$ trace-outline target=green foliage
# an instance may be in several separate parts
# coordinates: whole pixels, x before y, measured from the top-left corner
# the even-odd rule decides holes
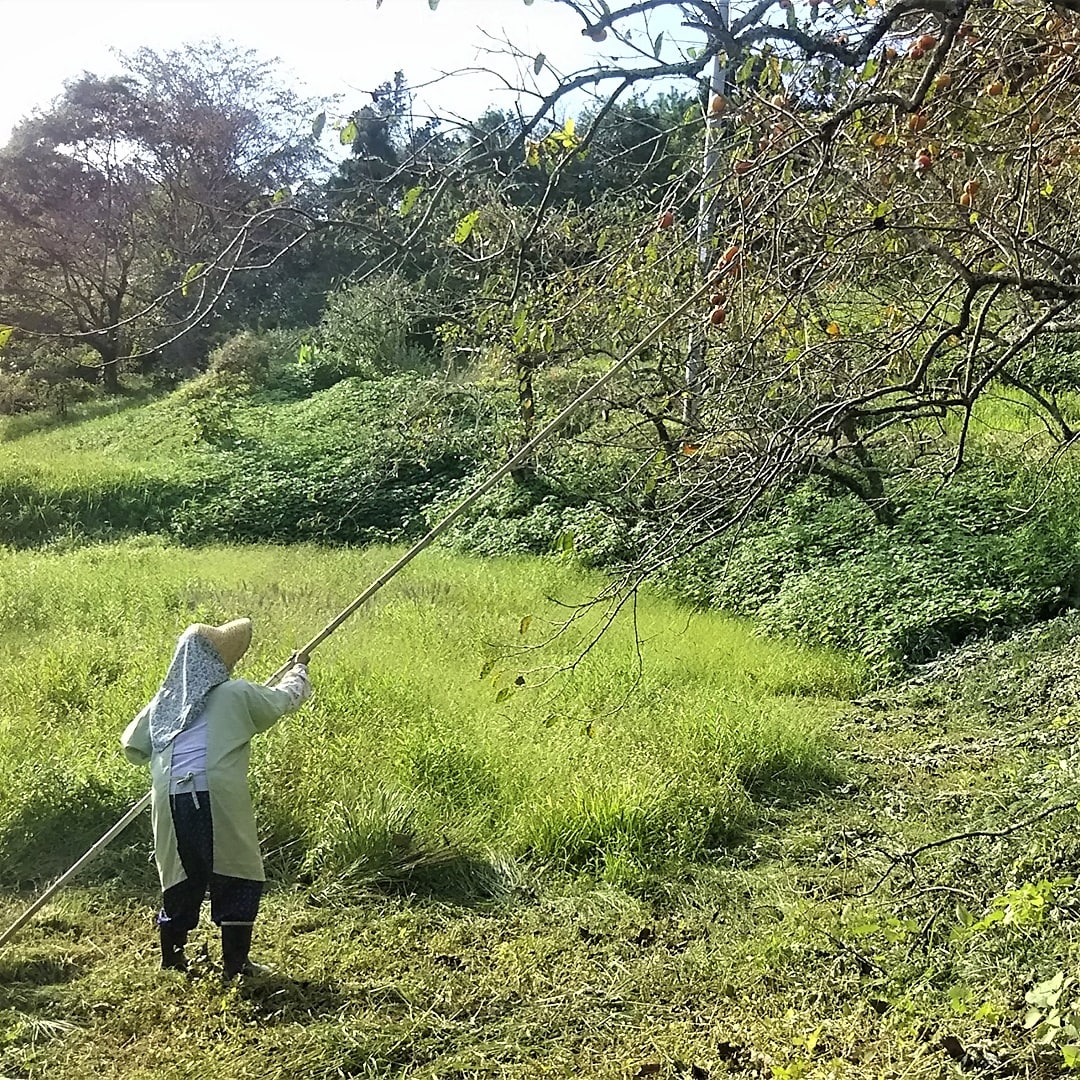
[[[859,653],[882,670],[929,660],[972,636],[1001,633],[1053,615],[1080,601],[1074,504],[1080,488],[1068,462],[1058,468],[1058,486],[1021,511],[1042,470],[1001,458],[977,463],[944,488],[911,485],[904,511],[894,527],[875,524],[867,508],[853,498],[828,492],[818,481],[808,482],[789,495],[775,511],[747,529],[734,541],[725,538],[702,545],[665,579],[669,588],[690,600],[754,616],[764,631]]]
[[[417,333],[429,311],[422,288],[393,273],[338,290],[329,296],[321,319],[314,332],[310,349],[304,354],[303,371],[312,386],[323,387],[346,377],[376,378],[402,371],[422,369],[430,364],[430,358]]]
[[[142,477],[69,484],[54,489],[0,474],[0,543],[16,546],[40,544],[62,538],[101,539],[138,533],[167,531],[173,516],[190,495],[186,484],[162,478]]]
[[[218,537],[249,541],[310,539],[329,544],[379,541],[411,536],[424,525],[423,511],[433,500],[459,487],[487,455],[495,417],[478,396],[452,393],[438,380],[407,375],[376,381],[346,380],[300,404],[289,399],[276,336],[260,335],[257,355],[269,355],[271,389],[257,399],[220,385],[233,376],[212,372],[191,382],[164,401],[132,413],[117,411],[89,422],[22,434],[8,476],[0,470],[0,542],[22,545],[73,535],[97,537],[138,532],[164,532],[195,544]]]
[[[243,393],[264,385],[270,370],[273,347],[268,337],[246,329],[233,335],[210,353],[208,373],[222,384]]]
[[[481,497],[451,531],[446,542],[456,550],[483,557],[521,553],[541,555],[574,554],[583,565],[596,567],[614,564],[626,558],[632,550],[633,537],[626,528],[626,522],[614,509],[591,502],[584,493],[546,482],[533,475],[518,482],[503,484]],[[431,505],[426,514],[429,524],[433,524],[448,512],[460,496],[455,492]]]
[[[97,396],[97,390],[86,378],[97,374],[92,357],[88,357],[85,350],[58,351],[55,347],[36,346],[20,340],[17,345],[7,350],[5,361],[0,367],[0,416],[13,416],[42,410],[64,419],[69,408]]]
[[[359,454],[331,458],[270,455],[265,450],[238,450],[232,453],[191,486],[187,500],[170,516],[169,529],[177,538],[193,544],[216,540],[293,542],[314,541],[333,544],[379,543],[411,536],[424,524],[420,512],[448,487],[459,481],[470,464],[450,454],[423,461],[371,459]]]

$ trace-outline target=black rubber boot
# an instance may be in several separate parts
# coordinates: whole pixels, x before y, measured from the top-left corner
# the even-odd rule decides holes
[[[184,952],[188,934],[187,930],[180,930],[167,924],[161,924],[159,928],[161,951],[161,964],[162,970],[174,970],[183,972],[187,970],[187,963]]]
[[[254,976],[270,974],[271,969],[251,962],[249,958],[253,929],[253,924],[223,924],[221,929],[223,968],[223,977],[228,982],[239,976]]]

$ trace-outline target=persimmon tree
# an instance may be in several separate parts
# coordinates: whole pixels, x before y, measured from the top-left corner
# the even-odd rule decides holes
[[[1054,439],[1067,444],[1076,432],[1043,361],[1056,338],[1068,345],[1076,331],[1078,112],[1080,25],[1075,10],[1059,5],[958,0],[792,4],[763,0],[728,18],[721,2],[652,0],[622,6],[554,0],[581,15],[584,35],[621,45],[619,56],[532,90],[536,104],[513,133],[522,171],[535,170],[545,179],[543,196],[523,211],[508,270],[489,278],[480,304],[479,334],[518,374],[553,360],[598,365],[700,290],[695,315],[675,317],[641,362],[613,386],[603,407],[625,418],[604,437],[638,455],[636,479],[668,525],[638,567],[644,571],[748,516],[765,494],[815,472],[860,497],[885,524],[901,512],[895,488],[912,469],[932,468],[944,477],[963,467],[973,413],[981,396],[1004,384],[1023,396]],[[628,96],[674,79],[697,81],[700,106],[684,119],[700,140],[712,125],[716,164],[702,166],[701,147],[687,147],[668,183],[636,189],[624,179],[622,200],[569,208],[558,196],[577,163],[595,147],[595,130],[580,124],[568,140],[564,118],[574,95],[595,86],[599,122]],[[473,243],[506,235],[505,213],[495,189],[470,228]],[[688,336],[704,333],[707,347],[689,385],[682,364]],[[681,49],[653,32],[664,15],[696,43]],[[718,54],[728,75],[724,94],[711,97],[705,78]],[[708,250],[708,281],[694,274],[703,238]],[[699,235],[701,196],[709,212],[709,233]],[[551,257],[557,247],[577,249],[572,261]],[[540,74],[547,60],[538,56],[528,70]]]

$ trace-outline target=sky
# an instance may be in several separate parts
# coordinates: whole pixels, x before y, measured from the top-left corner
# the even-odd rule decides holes
[[[583,21],[566,7],[549,0],[442,0],[434,13],[423,0],[355,0],[0,0],[6,41],[0,72],[0,142],[6,141],[19,119],[58,96],[65,81],[87,71],[106,76],[119,70],[112,50],[131,51],[141,46],[162,49],[217,37],[281,60],[282,66],[311,97],[340,95],[344,112],[370,100],[364,94],[402,69],[416,91],[418,110],[475,118],[489,105],[512,107],[516,96],[487,71],[439,80],[440,73],[480,67],[494,69],[515,85],[534,81],[532,66],[505,56],[507,38],[532,58],[541,52],[563,72],[578,70],[612,55],[612,40],[598,45],[582,36]],[[668,57],[694,39],[670,19],[641,28],[653,37],[663,29]],[[554,78],[546,68],[539,78],[540,90],[550,90]]]

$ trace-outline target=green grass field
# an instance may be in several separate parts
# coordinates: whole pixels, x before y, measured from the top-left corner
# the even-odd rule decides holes
[[[571,608],[593,597],[603,584],[555,562],[517,560],[478,562],[432,552],[411,566],[323,647],[314,660],[317,702],[259,743],[254,774],[268,847],[322,882],[393,871],[393,865],[489,852],[497,859],[555,860],[559,865],[621,868],[654,852],[690,857],[722,846],[753,818],[755,791],[810,790],[833,779],[827,728],[837,704],[858,686],[859,668],[838,657],[806,653],[755,638],[747,626],[713,615],[693,615],[651,596],[623,609],[595,648],[591,642],[610,612],[587,609],[568,630],[561,627]],[[0,829],[8,854],[0,873],[9,884],[52,872],[76,850],[52,836],[27,837],[26,823],[63,817],[73,796],[86,793],[80,843],[146,784],[117,754],[117,733],[152,694],[177,635],[186,624],[251,614],[259,631],[242,673],[259,681],[313,634],[392,559],[393,552],[266,548],[183,550],[148,541],[49,554],[0,554]]]
[[[1072,1076],[1080,1021],[1076,814],[1080,788],[1074,750],[1080,731],[1080,620],[1067,616],[1002,646],[973,645],[905,686],[888,688],[858,661],[757,636],[750,625],[643,592],[594,644],[611,610],[586,604],[607,582],[560,558],[469,559],[429,549],[314,655],[315,701],[256,741],[252,777],[270,884],[257,931],[256,958],[278,966],[276,976],[224,989],[218,976],[218,940],[207,922],[194,935],[191,979],[158,973],[148,821],[138,822],[0,952],[0,1079],[410,1077],[764,1078],[768,1080],[935,1080],[943,1076]],[[96,544],[85,535],[151,532],[220,448],[193,437],[182,397],[123,408],[89,404],[68,425],[22,417],[0,423],[7,534],[42,546],[0,551],[0,931],[146,790],[147,776],[121,759],[118,734],[154,691],[178,634],[188,623],[252,615],[257,637],[238,675],[261,681],[394,559],[396,550],[274,546],[177,546],[149,534]],[[299,403],[241,402],[229,418],[236,437],[292,454],[346,440],[354,397],[328,392]],[[1029,437],[1017,406],[999,402],[978,417],[978,441]]]
[[[1034,1078],[1062,1073],[1061,1029],[1024,1030],[1025,992],[1077,963],[1070,812],[993,836],[1073,790],[1063,757],[1078,735],[1080,683],[1067,674],[1080,644],[1080,626],[990,664],[973,658],[913,691],[851,703],[863,676],[851,661],[756,638],[747,625],[643,596],[590,651],[597,613],[555,636],[569,609],[602,583],[554,560],[471,561],[429,551],[313,658],[317,700],[258,740],[254,776],[271,881],[257,932],[257,953],[281,974],[225,989],[217,974],[218,941],[208,923],[194,933],[192,978],[158,973],[147,822],[138,822],[79,884],[66,889],[0,953],[0,1077],[37,1078],[633,1077],[938,1078],[997,1066]],[[7,926],[42,886],[145,790],[146,778],[119,758],[117,733],[153,690],[176,635],[189,622],[252,614],[257,638],[240,674],[260,680],[390,561],[394,552],[272,548],[177,549],[153,540],[0,555],[0,924]],[[975,826],[988,835],[897,861],[897,853]],[[1068,982],[1056,1020],[1073,1006]]]

